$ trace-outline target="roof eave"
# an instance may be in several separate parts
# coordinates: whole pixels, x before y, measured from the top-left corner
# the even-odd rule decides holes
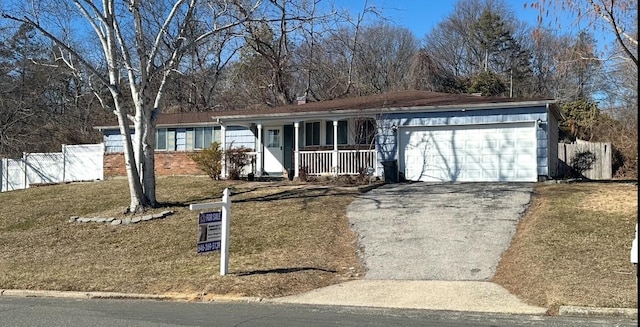
[[[476,110],[506,108],[510,108],[528,106],[545,106],[550,103],[555,103],[555,100],[537,100],[535,101],[503,102],[495,103],[466,104],[462,105],[458,104],[454,105],[428,106],[400,107],[371,108],[369,109],[347,109],[323,111],[313,111],[289,113],[266,113],[242,115],[212,116],[216,121],[229,122],[263,120],[279,120],[286,118],[293,120],[312,119],[333,116],[341,118],[347,118],[399,112],[408,113],[425,111],[436,112],[467,110]]]

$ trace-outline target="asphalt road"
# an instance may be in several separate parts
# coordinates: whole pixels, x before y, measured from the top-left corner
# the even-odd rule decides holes
[[[359,235],[367,270],[365,278],[375,280],[429,280],[452,281],[489,281],[493,276],[501,255],[509,246],[519,220],[529,204],[533,188],[533,183],[401,183],[384,185],[361,196],[348,207],[347,212],[352,227]]]
[[[636,326],[637,320],[613,319],[527,316],[511,315],[471,314],[451,312],[438,312],[418,310],[400,310],[320,306],[308,306],[281,304],[251,303],[197,303],[123,300],[75,300],[69,299],[0,297],[0,326],[22,327],[27,326],[45,326],[49,327],[66,326],[78,326],[89,327],[98,326],[161,327],[180,326],[260,326],[264,327],[287,326],[433,326],[449,327],[476,326],[482,327],[543,326],[547,327]]]

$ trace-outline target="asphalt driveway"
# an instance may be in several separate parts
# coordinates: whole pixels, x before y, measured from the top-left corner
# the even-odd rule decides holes
[[[430,183],[386,184],[362,195],[349,206],[347,212],[352,227],[359,235],[360,244],[363,248],[363,259],[368,270],[365,279],[384,280],[406,280],[487,281],[492,278],[502,253],[508,248],[519,220],[529,204],[534,183],[454,183],[440,184]]]

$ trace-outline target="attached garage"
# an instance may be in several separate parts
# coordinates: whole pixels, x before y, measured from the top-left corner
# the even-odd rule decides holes
[[[535,182],[538,178],[536,147],[536,121],[523,122],[437,126],[409,126],[398,129],[399,157],[399,166],[407,180],[432,182],[473,182],[482,181],[505,182]]]

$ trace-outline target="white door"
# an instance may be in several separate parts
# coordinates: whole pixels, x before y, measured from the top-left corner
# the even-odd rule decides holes
[[[279,176],[283,174],[284,169],[283,162],[283,135],[281,127],[269,127],[265,129],[264,141],[265,139],[264,164],[264,171],[270,175],[275,175]]]
[[[400,160],[399,167],[407,180],[436,182],[443,181],[458,181],[463,182],[478,181],[533,182],[537,181],[537,152],[536,131],[534,121],[524,123],[508,123],[481,125],[444,126],[434,127],[404,127],[399,130],[400,146]]]

